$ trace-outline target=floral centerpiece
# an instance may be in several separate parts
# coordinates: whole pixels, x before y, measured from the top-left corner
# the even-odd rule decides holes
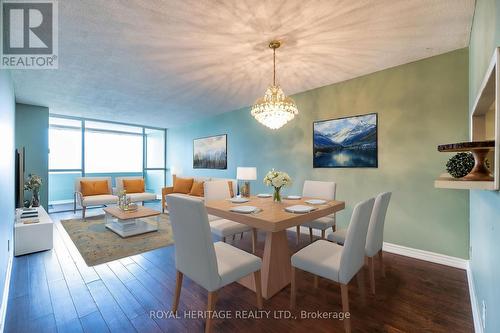
[[[40,205],[39,198],[39,190],[43,183],[41,177],[35,174],[29,174],[29,175],[25,182],[24,186],[24,190],[26,191],[30,191],[32,192],[31,207],[37,207]]]
[[[280,190],[284,187],[291,185],[292,181],[290,177],[286,172],[278,171],[273,169],[267,173],[263,180],[264,184],[268,186],[272,186],[274,189],[273,201],[277,202],[281,202]]]

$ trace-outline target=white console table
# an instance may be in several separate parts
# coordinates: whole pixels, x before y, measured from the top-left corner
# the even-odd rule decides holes
[[[16,222],[14,226],[14,255],[18,256],[35,252],[52,249],[53,247],[53,229],[54,225],[53,222],[43,207],[37,207],[39,221],[38,223],[28,224],[24,224],[19,218],[20,212],[16,211]]]

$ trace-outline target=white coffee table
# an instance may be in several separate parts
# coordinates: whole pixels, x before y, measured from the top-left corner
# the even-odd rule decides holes
[[[117,207],[107,207],[103,209],[105,213],[105,226],[123,238],[145,233],[159,231],[159,220],[160,212],[143,206],[138,206],[138,209],[134,211],[124,211]]]

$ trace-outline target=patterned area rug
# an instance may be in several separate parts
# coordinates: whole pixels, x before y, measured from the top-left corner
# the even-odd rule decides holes
[[[81,219],[75,219],[61,220],[61,224],[65,229],[74,243],[88,266],[92,266],[112,261],[118,259],[138,254],[155,249],[168,246],[174,243],[172,230],[167,214],[161,214],[159,218],[160,220],[160,227],[158,231],[123,238],[106,228],[104,222],[104,215],[91,217],[87,217],[85,221]],[[155,222],[152,218],[150,222]]]

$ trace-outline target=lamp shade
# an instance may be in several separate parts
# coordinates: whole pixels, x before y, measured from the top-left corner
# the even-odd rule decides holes
[[[257,174],[256,167],[237,167],[237,177],[235,177],[239,180],[256,180],[257,178]]]

